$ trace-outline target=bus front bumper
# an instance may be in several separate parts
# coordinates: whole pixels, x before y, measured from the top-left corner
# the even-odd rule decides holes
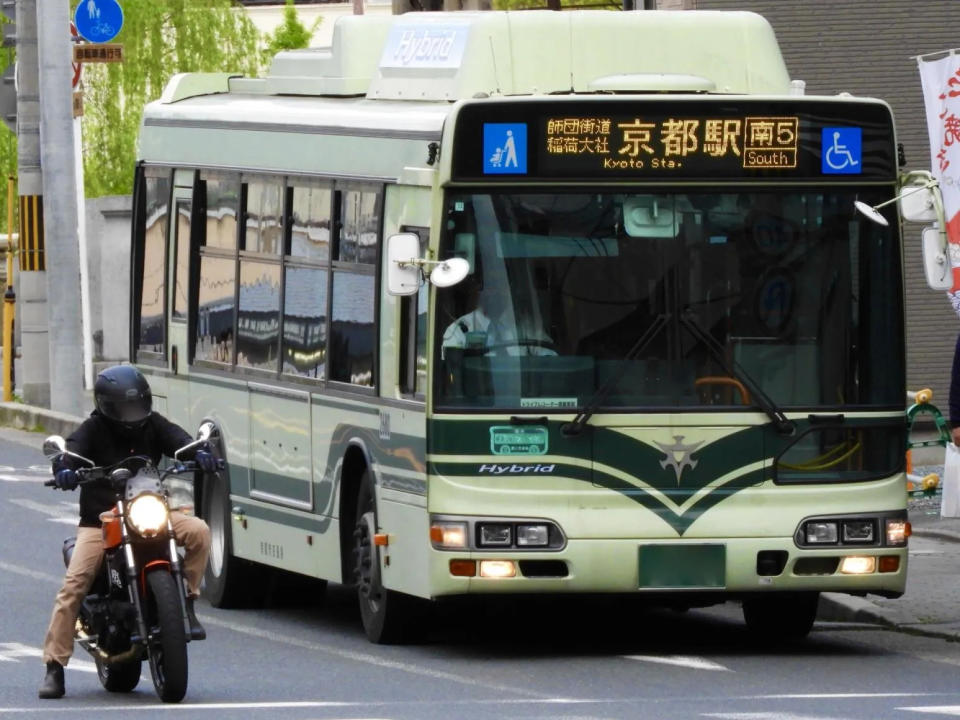
[[[435,598],[450,595],[498,593],[720,593],[739,595],[766,592],[822,591],[899,597],[905,590],[907,567],[907,547],[835,547],[827,549],[801,549],[789,538],[739,538],[657,541],[621,539],[568,539],[562,550],[546,552],[431,550],[429,557],[432,594]]]

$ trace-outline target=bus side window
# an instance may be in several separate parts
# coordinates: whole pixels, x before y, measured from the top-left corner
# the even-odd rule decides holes
[[[327,371],[329,381],[370,388],[375,386],[377,353],[376,328],[376,305],[378,297],[376,286],[376,264],[381,223],[383,190],[381,186],[339,181],[335,188],[335,216],[337,223],[334,239],[330,299],[330,322]]]
[[[172,185],[170,169],[145,167],[139,179],[135,225],[137,232],[135,255],[136,271],[134,281],[133,358],[136,362],[151,361],[162,361],[166,351],[166,273],[167,243]]]
[[[422,399],[426,396],[427,366],[427,321],[429,282],[422,282],[417,294],[400,297],[400,370],[399,379],[401,395]],[[429,232],[427,228],[403,226],[400,232],[411,232],[418,235],[420,242],[420,258],[425,255]]]
[[[202,235],[200,251],[200,276],[198,285],[195,360],[232,365],[234,354],[238,223],[240,204],[240,178],[238,174],[205,173],[202,177],[198,202],[202,203]]]

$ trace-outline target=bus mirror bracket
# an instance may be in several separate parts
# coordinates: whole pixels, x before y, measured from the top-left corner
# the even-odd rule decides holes
[[[457,257],[440,260],[432,260],[418,257],[419,251],[419,237],[412,233],[400,233],[389,237],[387,242],[388,262],[388,292],[392,295],[402,296],[415,294],[419,289],[427,267],[431,268],[429,278],[431,283],[442,288],[453,286],[462,281],[470,271],[470,264],[466,259]]]
[[[888,220],[877,210],[891,203],[898,202],[901,216],[907,220],[915,222],[928,222],[933,221],[933,225],[922,229],[921,244],[925,276],[928,286],[934,290],[950,290],[953,284],[952,266],[948,247],[942,197],[938,180],[926,171],[913,171],[900,176],[900,190],[895,197],[873,206],[858,200],[854,203],[856,210],[874,222],[884,226],[888,225]]]

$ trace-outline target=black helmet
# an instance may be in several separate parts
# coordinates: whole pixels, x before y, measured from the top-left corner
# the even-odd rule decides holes
[[[141,427],[151,414],[152,404],[152,395],[148,382],[142,373],[131,365],[118,365],[106,369],[98,374],[94,389],[94,397],[97,410],[106,418],[129,430]]]

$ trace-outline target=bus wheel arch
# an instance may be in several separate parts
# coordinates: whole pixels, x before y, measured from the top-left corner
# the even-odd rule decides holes
[[[210,526],[211,544],[209,559],[204,574],[203,593],[215,607],[227,608],[244,606],[247,602],[250,564],[233,555],[232,528],[233,509],[230,494],[229,466],[220,425],[211,418],[216,428],[211,440],[218,457],[224,460],[225,467],[215,473],[202,475],[203,480],[195,489],[195,507],[199,510],[198,514]]]
[[[343,458],[339,475],[339,501],[341,568],[343,582],[350,585],[353,581],[354,569],[353,553],[354,543],[353,534],[355,527],[358,500],[361,484],[371,465],[365,449],[361,445],[354,443],[349,446]]]

